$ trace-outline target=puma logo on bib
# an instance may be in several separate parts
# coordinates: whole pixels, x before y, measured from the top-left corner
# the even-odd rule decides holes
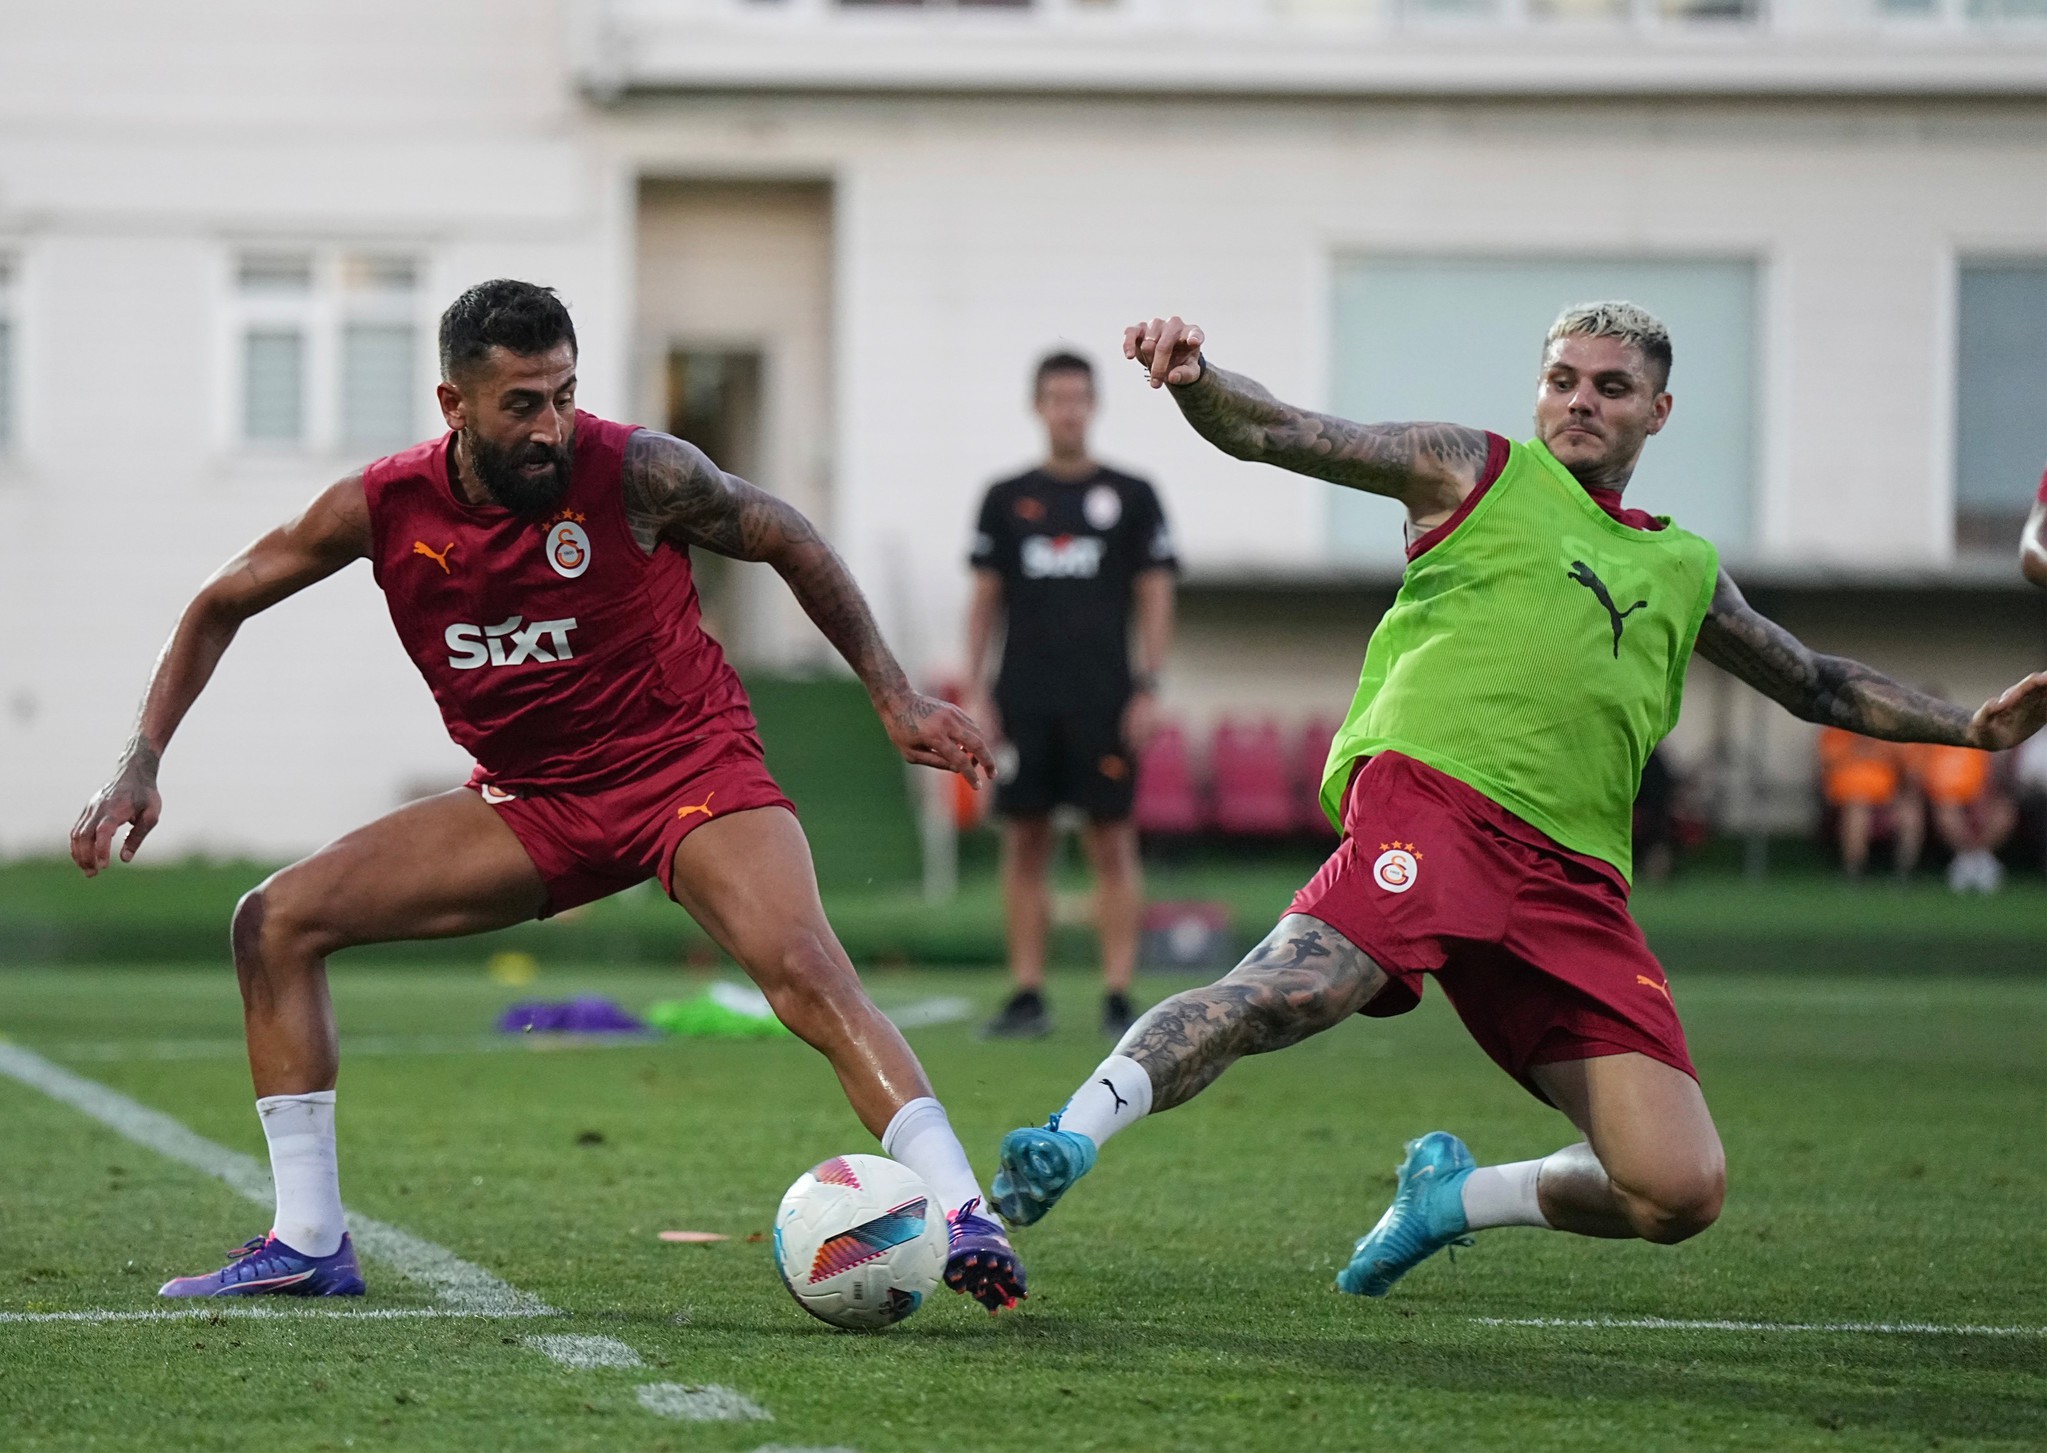
[[[1609,616],[1613,637],[1613,656],[1617,660],[1626,617],[1647,606],[1647,600],[1638,600],[1624,610],[1618,609],[1606,585],[1594,571],[1583,560],[1574,560],[1568,574],[1569,578],[1590,591]]]

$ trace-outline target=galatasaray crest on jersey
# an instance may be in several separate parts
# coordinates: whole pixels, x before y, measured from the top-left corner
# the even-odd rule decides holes
[[[1405,893],[1415,885],[1419,871],[1419,854],[1413,851],[1413,844],[1382,844],[1382,851],[1373,864],[1372,877],[1379,887],[1391,893]]]
[[[544,544],[547,561],[558,575],[570,579],[580,577],[588,568],[591,557],[591,539],[581,524],[572,519],[559,519],[548,526]]]

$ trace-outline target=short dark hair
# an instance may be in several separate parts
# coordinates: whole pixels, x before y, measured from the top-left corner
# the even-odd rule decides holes
[[[577,338],[568,311],[551,288],[511,279],[497,279],[475,285],[460,295],[442,314],[439,326],[439,354],[443,379],[451,379],[482,361],[494,346],[525,357],[545,353],[566,341],[574,352]]]
[[[1072,351],[1060,350],[1047,355],[1038,364],[1034,375],[1033,398],[1037,397],[1042,391],[1043,385],[1049,377],[1062,373],[1082,374],[1087,380],[1091,390],[1094,386],[1094,368],[1088,359]]]

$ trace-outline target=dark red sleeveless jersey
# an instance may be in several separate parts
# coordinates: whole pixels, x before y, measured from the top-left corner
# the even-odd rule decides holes
[[[687,552],[663,546],[649,556],[632,536],[625,517],[622,480],[623,451],[634,428],[577,412],[570,489],[560,508],[544,520],[522,517],[492,503],[470,505],[457,498],[450,475],[451,434],[378,461],[364,471],[375,574],[404,647],[432,690],[452,738],[475,757],[481,779],[510,791],[604,787],[651,769],[684,744],[718,732],[756,731],[742,687],[716,642],[704,632]]]

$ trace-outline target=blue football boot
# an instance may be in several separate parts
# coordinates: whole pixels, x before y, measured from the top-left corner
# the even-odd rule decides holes
[[[1026,1127],[1011,1131],[1001,1142],[999,1168],[992,1184],[991,1203],[1005,1221],[1014,1226],[1027,1226],[1040,1220],[1062,1195],[1096,1163],[1097,1146],[1088,1136],[1058,1129],[1059,1115],[1054,1115],[1046,1127]]]
[[[1407,1143],[1405,1160],[1398,1168],[1398,1187],[1393,1201],[1373,1229],[1356,1243],[1353,1258],[1336,1279],[1337,1289],[1348,1294],[1382,1297],[1412,1268],[1446,1246],[1472,1244],[1462,1202],[1462,1184],[1477,1164],[1466,1146],[1454,1134],[1432,1131]]]
[[[226,1266],[208,1274],[173,1279],[162,1286],[158,1295],[169,1298],[269,1295],[321,1297],[364,1295],[366,1288],[349,1236],[345,1234],[338,1249],[326,1258],[303,1255],[276,1238],[274,1233],[265,1233],[232,1252]]]

